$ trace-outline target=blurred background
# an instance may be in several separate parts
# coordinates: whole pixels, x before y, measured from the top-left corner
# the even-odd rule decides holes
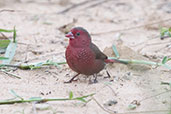
[[[17,35],[16,37],[17,47],[14,58],[10,64],[20,64],[39,63],[43,61],[52,60],[56,62],[61,62],[65,61],[65,50],[68,44],[68,39],[64,36],[73,27],[80,26],[86,29],[91,34],[93,42],[105,53],[109,56],[114,56],[112,49],[112,45],[115,44],[122,59],[132,59],[152,61],[157,62],[161,62],[165,56],[171,59],[171,35],[170,31],[171,23],[171,0],[0,0],[0,28],[10,30],[15,26]],[[107,71],[111,74],[112,79],[103,79],[107,75],[105,70],[100,73],[99,83],[91,85],[88,85],[85,77],[81,77],[79,81],[73,84],[65,85],[63,82],[70,78],[75,74],[66,64],[59,67],[51,67],[33,70],[9,69],[10,73],[13,73],[23,78],[19,79],[13,78],[6,76],[7,74],[1,73],[2,76],[0,80],[0,95],[2,99],[7,99],[11,98],[11,94],[9,94],[9,90],[13,90],[23,97],[28,98],[35,96],[40,97],[64,97],[68,96],[69,91],[73,91],[74,95],[79,96],[85,95],[91,93],[96,93],[95,97],[101,105],[113,111],[120,112],[136,111],[139,112],[144,111],[149,114],[170,114],[171,106],[170,87],[165,85],[161,85],[161,82],[165,81],[169,83],[171,79],[170,75],[171,71],[166,68],[149,66],[126,66],[114,64],[107,67]],[[72,102],[62,102],[48,103],[49,109],[45,110],[38,110],[37,113],[44,114],[55,114],[59,113],[68,114],[95,114],[108,114],[93,101],[83,106],[79,103],[74,101]],[[24,114],[31,114],[35,113],[31,104],[17,104],[13,105],[7,105],[0,108],[0,114],[13,114],[24,110]],[[0,37],[2,39],[13,39],[13,34],[11,33],[1,32]],[[136,104],[137,108],[131,108],[127,106],[135,100],[140,101],[141,106]],[[106,107],[106,103],[108,104],[112,100],[117,100],[116,104]],[[165,91],[169,91],[165,94],[157,95]],[[167,64],[171,64],[169,60]],[[114,90],[116,94],[112,94]],[[5,52],[0,55],[3,56]]]

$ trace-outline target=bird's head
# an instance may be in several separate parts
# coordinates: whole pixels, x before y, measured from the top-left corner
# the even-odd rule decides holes
[[[91,42],[91,38],[88,32],[84,28],[80,27],[76,27],[72,29],[71,30],[71,31],[64,36],[68,37],[70,39],[69,44],[70,45],[74,47],[85,47],[90,46]]]

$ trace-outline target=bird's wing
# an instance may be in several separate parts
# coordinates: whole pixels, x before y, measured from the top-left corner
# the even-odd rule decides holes
[[[90,47],[95,54],[96,55],[96,59],[100,59],[103,60],[107,59],[107,56],[103,53],[100,51],[100,49],[94,44],[92,42]]]

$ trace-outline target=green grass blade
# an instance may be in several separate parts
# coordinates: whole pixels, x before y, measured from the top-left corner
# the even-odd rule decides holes
[[[23,98],[16,94],[17,93],[13,90],[10,90],[11,94],[15,96],[15,97],[20,99],[23,100],[25,100]]]
[[[69,99],[72,99],[73,97],[73,92],[71,90],[69,94]]]
[[[12,77],[14,77],[20,79],[22,78],[18,76],[17,75],[6,71],[2,69],[1,70],[1,71],[7,74]]]
[[[13,35],[13,42],[16,43],[16,30],[14,25],[14,29],[13,32],[14,30]]]
[[[88,102],[83,98],[78,98],[75,100],[78,100],[85,103]]]
[[[116,47],[117,46],[113,45],[112,48],[116,56],[116,58],[119,58],[120,57]]]
[[[14,30],[1,29],[0,28],[0,32],[14,32]]]
[[[5,48],[7,48],[10,42],[11,41],[7,39],[5,40],[0,40],[0,49]]]
[[[118,59],[115,57],[107,57],[110,59],[118,60],[119,61],[126,64],[126,63],[129,64],[144,64],[148,65],[161,66],[165,67],[170,70],[171,68],[171,66],[170,66],[166,64],[159,63],[150,61],[138,60],[133,60],[129,59],[131,60],[127,59]],[[168,60],[167,59],[167,61],[168,61]]]
[[[133,104],[129,104],[128,107],[128,108],[132,110],[138,107],[136,106],[138,105]]]
[[[165,64],[167,61],[167,56],[165,56],[162,61],[162,64]]]
[[[171,28],[166,28],[162,27],[161,29],[160,27],[160,35],[161,37],[166,36],[167,36],[171,37]]]
[[[17,43],[15,43],[11,41],[7,48],[5,53],[5,57],[10,58],[6,60],[4,60],[3,59],[2,64],[10,64],[10,63],[12,60],[15,54],[16,49],[17,47]]]
[[[29,100],[42,100],[42,98],[40,97],[33,97],[29,98]]]
[[[38,97],[32,97],[28,99],[23,99],[22,97],[18,100],[13,99],[9,100],[4,100],[0,101],[0,105],[11,104],[20,103],[24,103],[28,102],[26,103],[34,102],[39,101],[37,102],[41,102],[56,101],[71,101],[76,100],[84,102],[88,102],[83,98],[87,98],[92,96],[95,94],[91,94],[89,95],[88,95],[80,97],[76,97],[71,99],[67,98],[49,98],[49,99]],[[13,96],[17,97],[21,97],[19,96],[13,91],[15,95]]]
[[[0,57],[0,60],[7,60],[9,58],[5,57]]]
[[[169,61],[171,60],[171,59],[170,57],[169,59],[166,60]]]
[[[169,30],[170,33],[171,31],[171,27],[167,30]]]

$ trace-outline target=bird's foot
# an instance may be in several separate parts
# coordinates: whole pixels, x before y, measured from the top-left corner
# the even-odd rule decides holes
[[[89,80],[89,84],[94,84],[99,82],[96,80]]]
[[[98,83],[97,79],[95,79],[94,78],[93,83]]]
[[[79,74],[80,73],[77,74],[68,81],[63,82],[66,83],[72,83],[73,81],[77,81],[79,79],[74,80]]]
[[[68,81],[63,82],[66,83],[72,83],[74,81],[78,81],[78,79],[72,80],[71,79]]]
[[[106,71],[107,76],[103,78],[109,78],[110,80],[111,76],[107,70]]]
[[[94,79],[92,81],[90,77],[89,81],[89,84],[93,84],[98,83],[97,78],[97,74],[93,75]]]

